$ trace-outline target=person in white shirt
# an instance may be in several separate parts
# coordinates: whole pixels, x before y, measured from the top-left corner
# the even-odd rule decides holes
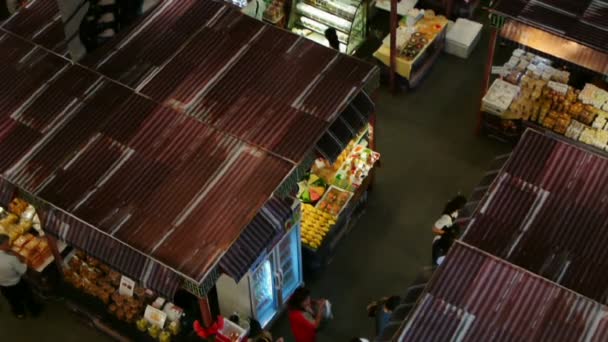
[[[467,203],[466,197],[459,195],[449,201],[444,208],[441,216],[435,223],[432,229],[433,235],[435,236],[433,241],[439,240],[440,236],[444,234],[446,230],[452,228],[456,219],[458,218],[459,212]]]
[[[40,314],[40,305],[34,299],[31,291],[28,285],[22,280],[22,276],[26,273],[27,267],[22,257],[10,250],[10,239],[8,235],[0,234],[0,291],[10,304],[12,311],[18,319],[25,319],[26,307],[33,316]]]

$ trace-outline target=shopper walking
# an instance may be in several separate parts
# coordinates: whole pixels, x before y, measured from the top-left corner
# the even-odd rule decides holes
[[[432,262],[433,266],[439,266],[443,261],[449,250],[458,236],[457,235],[457,227],[453,226],[445,229],[443,234],[438,236],[440,238],[433,240],[432,251]]]
[[[283,338],[279,338],[275,341],[273,339],[272,334],[268,331],[263,329],[258,321],[252,318],[250,320],[250,325],[248,337],[247,342],[285,342]]]
[[[292,332],[296,342],[316,342],[316,334],[323,318],[326,301],[322,299],[314,301],[311,299],[310,292],[307,288],[299,287],[294,293],[290,299],[288,305],[288,314]]]
[[[329,46],[338,51],[340,50],[340,43],[337,35],[337,31],[333,28],[329,28],[325,30],[325,38],[328,40]]]
[[[435,223],[432,229],[432,231],[435,236],[434,241],[438,240],[446,231],[448,229],[454,229],[457,234],[458,232],[458,228],[455,224],[455,220],[458,218],[460,210],[466,205],[467,201],[464,196],[458,195],[450,200],[445,206],[441,216]]]
[[[382,300],[371,302],[367,307],[368,317],[375,317],[375,333],[377,337],[381,332],[388,324],[393,311],[394,311],[399,304],[401,300],[399,296],[391,296],[380,299]]]
[[[22,277],[28,269],[22,257],[12,252],[9,243],[10,239],[8,235],[0,234],[0,291],[10,304],[13,313],[17,318],[21,319],[25,318],[26,312],[26,308],[32,315],[36,316],[40,313],[41,307],[35,301],[29,287],[22,279]]]

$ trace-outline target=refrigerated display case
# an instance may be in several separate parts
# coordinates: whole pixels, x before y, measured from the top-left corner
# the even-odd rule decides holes
[[[245,320],[249,317],[255,318],[263,327],[267,327],[277,316],[285,306],[289,298],[298,287],[303,283],[300,235],[300,224],[298,221],[285,235],[260,261],[244,278],[237,283],[231,278],[225,275],[221,276],[217,283],[218,297],[221,314],[226,317],[236,314]]]
[[[292,31],[306,37],[322,45],[329,46],[324,34],[329,27],[336,29],[338,38],[340,42],[340,51],[347,54],[354,54],[359,46],[364,42],[367,32],[368,0],[297,0],[289,20],[289,26]]]
[[[293,293],[303,282],[302,275],[301,249],[299,227],[297,227],[298,232],[297,234],[293,233],[286,236],[277,247],[277,269],[279,273],[280,288],[280,296],[283,303],[286,303],[289,298]]]
[[[273,318],[279,306],[277,295],[277,285],[275,280],[272,262],[274,253],[272,253],[258,268],[253,274],[251,278],[251,289],[254,311],[254,315],[259,322],[264,326]]]

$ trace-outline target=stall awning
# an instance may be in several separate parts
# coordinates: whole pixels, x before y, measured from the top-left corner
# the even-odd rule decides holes
[[[220,261],[219,265],[222,272],[230,276],[238,282],[250,269],[253,263],[268,251],[280,238],[284,236],[287,229],[286,225],[295,213],[292,207],[294,199],[283,199],[272,197],[243,231],[237,240],[230,248]]]
[[[467,245],[457,242],[452,248],[445,262],[435,273],[408,320],[403,323],[400,330],[390,341],[519,341],[604,341],[608,339],[608,322],[605,318],[608,313],[608,307],[587,298]]]
[[[479,205],[463,237],[464,241],[539,275],[602,303],[608,303],[606,295],[608,280],[604,275],[607,263],[608,252],[605,247],[608,242],[608,210],[604,202],[608,194],[608,159],[588,150],[528,129],[524,134],[518,145]]]
[[[313,152],[317,142],[375,74],[376,68],[242,15],[229,6],[214,1],[167,1],[157,7],[139,26],[121,33],[99,60],[87,66],[73,65],[66,60],[8,34],[0,40],[1,77],[6,81],[0,87],[0,104],[3,108],[0,141],[2,175],[10,182],[57,210],[85,223],[91,234],[101,234],[155,263],[192,282],[201,284],[267,201]],[[60,236],[71,237],[76,233],[69,229]],[[86,248],[75,238],[66,241]]]
[[[341,114],[333,123],[319,141],[316,146],[317,152],[324,158],[334,163],[341,153],[352,139],[356,137],[369,122],[370,116],[374,109],[374,104],[365,92],[360,92],[349,104],[345,110]]]
[[[608,53],[600,51],[537,28],[515,21],[508,21],[500,31],[500,35],[504,38],[522,45],[527,46],[541,52],[561,59],[598,73],[608,75]]]
[[[494,13],[537,28],[581,44],[604,53],[608,53],[608,5],[605,0],[576,0],[572,1],[556,0],[502,0],[490,11]]]

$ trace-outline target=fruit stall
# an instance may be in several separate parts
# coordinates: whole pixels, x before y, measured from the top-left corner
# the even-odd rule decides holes
[[[367,200],[367,193],[373,178],[374,167],[381,155],[370,148],[370,134],[368,125],[355,139],[350,141],[348,145],[333,164],[321,158],[316,160],[307,176],[298,184],[299,188],[298,197],[302,203],[302,231],[301,235],[303,262],[306,272],[314,272],[321,269],[331,261],[336,247],[341,239],[349,232],[364,211]]]

